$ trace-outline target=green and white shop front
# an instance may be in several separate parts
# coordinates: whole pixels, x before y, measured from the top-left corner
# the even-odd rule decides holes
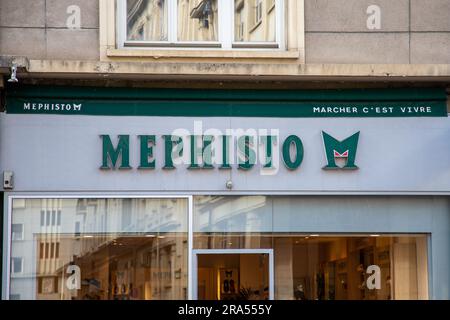
[[[7,111],[0,114],[0,168],[11,181],[4,191],[2,289],[2,299],[162,299],[255,300],[276,299],[301,300],[366,299],[450,299],[450,121],[447,116],[445,89],[276,91],[220,91],[159,89],[47,87],[7,87]]]

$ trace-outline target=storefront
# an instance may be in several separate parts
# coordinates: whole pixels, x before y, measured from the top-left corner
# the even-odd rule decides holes
[[[160,89],[46,87],[22,86],[7,89],[6,113],[0,114],[0,168],[10,180],[4,193],[2,298],[7,299],[156,299],[259,300],[274,299],[303,300],[450,299],[450,124],[447,114],[445,89],[268,91],[219,91]]]

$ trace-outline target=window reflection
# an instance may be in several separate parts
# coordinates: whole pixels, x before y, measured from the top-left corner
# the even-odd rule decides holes
[[[257,232],[270,232],[273,228],[272,201],[270,197],[262,196],[200,196],[195,198],[194,206],[194,211],[196,215],[194,221],[194,231],[199,232],[225,232],[229,233],[236,232],[246,233]]]
[[[177,0],[178,8],[178,41],[218,41],[218,9],[217,0]]]
[[[103,300],[112,299],[129,300],[133,299],[160,300],[187,299],[187,201],[183,199],[28,199],[20,206],[16,206],[13,201],[13,222],[24,225],[23,241],[12,240],[11,254],[14,258],[12,262],[14,271],[11,275],[10,296],[22,299],[88,299]],[[44,221],[42,222],[42,212],[44,212]]]
[[[168,37],[168,9],[167,4],[168,0],[127,0],[127,40],[144,41],[167,41]]]
[[[274,237],[275,264],[285,267],[275,269],[276,289],[276,299],[316,300],[405,300],[428,299],[428,282],[426,235],[378,236],[363,235],[359,236],[324,236],[320,235],[286,236],[279,235]]]
[[[234,9],[235,33],[234,37],[236,42],[276,42],[276,18],[275,14],[276,10],[275,5],[275,0],[234,0],[235,5]]]
[[[388,198],[279,196],[196,196],[194,202],[194,249],[273,249],[275,260],[274,264],[275,284],[275,299],[292,300],[401,300],[428,299],[428,269],[427,234],[352,234],[341,233],[333,235],[313,232],[325,225],[329,229],[338,228],[344,224],[345,228],[350,229],[357,225],[366,225],[373,213],[380,217],[389,211],[389,217],[413,210],[430,210],[424,198],[412,204],[410,199]],[[310,229],[311,233],[306,234],[300,229]]]

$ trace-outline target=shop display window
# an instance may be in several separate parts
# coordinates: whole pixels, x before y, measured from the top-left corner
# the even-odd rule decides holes
[[[57,300],[174,300],[187,298],[187,223],[188,201],[184,199],[163,199],[148,198],[144,199],[26,199],[25,206],[15,207],[13,202],[12,220],[14,226],[23,225],[25,231],[20,239],[14,234],[11,244],[12,259],[10,281],[10,298]],[[42,223],[42,212],[50,213],[46,223]],[[27,259],[15,258],[19,256]]]

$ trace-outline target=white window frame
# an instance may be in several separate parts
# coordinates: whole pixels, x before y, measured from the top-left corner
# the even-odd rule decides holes
[[[255,19],[254,23],[257,24],[262,21],[263,12],[262,8],[263,4],[263,0],[256,0],[255,17]]]
[[[218,41],[178,41],[178,27],[177,23],[178,9],[177,0],[167,0],[168,10],[168,24],[167,28],[168,32],[168,41],[143,41],[127,40],[127,30],[126,17],[127,13],[126,0],[117,0],[116,5],[116,17],[117,47],[120,49],[126,49],[137,48],[142,49],[149,48],[153,50],[158,49],[182,49],[187,50],[191,49],[206,48],[216,50],[246,50],[250,49],[255,50],[275,50],[286,51],[285,36],[286,25],[285,0],[275,0],[276,12],[276,37],[275,42],[243,42],[235,41],[234,0],[218,0]]]

